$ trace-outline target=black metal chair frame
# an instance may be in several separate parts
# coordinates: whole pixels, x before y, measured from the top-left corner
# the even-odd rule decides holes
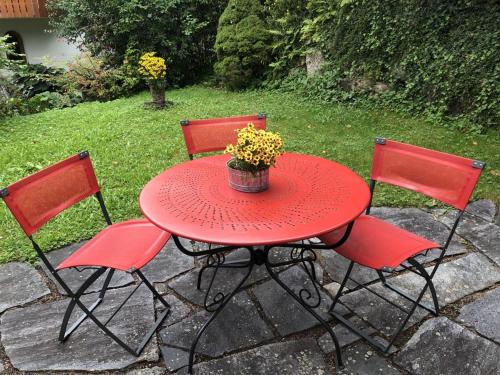
[[[351,261],[349,265],[346,273],[334,298],[329,311],[338,321],[351,331],[366,340],[373,346],[385,354],[388,353],[418,307],[422,308],[429,312],[434,316],[438,316],[440,312],[439,303],[434,284],[433,279],[444,257],[458,225],[463,215],[464,210],[459,210],[445,244],[439,248],[440,252],[439,256],[433,260],[436,262],[430,272],[426,270],[423,264],[419,262],[417,258],[428,254],[431,249],[427,250],[407,259],[409,266],[403,263],[399,266],[421,277],[425,280],[425,284],[416,298],[409,295],[404,291],[390,284],[385,274],[392,274],[396,272],[396,269],[385,268],[376,271],[383,286],[398,294],[405,299],[412,303],[409,309],[396,303],[383,295],[374,290],[369,285],[373,282],[362,283],[357,281],[350,276],[355,262]],[[349,280],[356,284],[356,289],[365,289],[403,312],[407,315],[403,321],[390,338],[387,345],[374,339],[334,310],[337,303],[344,294],[344,290],[346,285]],[[432,299],[433,306],[429,306],[420,302],[429,288]],[[370,192],[372,198],[376,184],[376,180],[370,180]],[[366,210],[366,214],[369,215],[371,209],[372,201],[371,198],[369,204]]]
[[[104,301],[105,295],[114,273],[115,269],[104,267],[85,267],[86,269],[91,268],[97,268],[83,284],[74,292],[64,281],[50,262],[32,236],[28,236],[37,254],[53,277],[61,286],[65,292],[70,298],[70,300],[62,321],[59,334],[59,342],[65,342],[78,327],[88,318],[89,318],[106,334],[129,353],[135,356],[139,356],[158,328],[171,311],[170,305],[165,300],[156,290],[153,286],[140,270],[136,269],[130,271],[131,275],[135,274],[139,277],[140,281],[137,285],[105,322],[101,322],[92,312]],[[158,316],[152,327],[146,334],[139,344],[135,348],[126,343],[112,332],[107,326],[110,322],[143,283],[162,304],[166,308]],[[107,272],[107,274],[103,285],[96,300],[90,307],[86,307],[80,299],[88,288],[102,276]],[[113,225],[111,220],[100,191],[95,194],[99,204],[103,215],[107,225]],[[77,305],[84,313],[68,328],[69,321],[74,309]]]

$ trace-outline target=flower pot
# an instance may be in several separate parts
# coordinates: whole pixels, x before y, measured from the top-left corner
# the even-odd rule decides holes
[[[261,170],[255,172],[240,170],[232,168],[228,161],[227,167],[228,173],[228,177],[229,185],[234,189],[238,191],[245,192],[260,192],[268,189],[269,181],[269,168]]]

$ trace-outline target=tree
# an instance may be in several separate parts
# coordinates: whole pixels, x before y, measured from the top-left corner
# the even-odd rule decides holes
[[[215,46],[217,57],[217,62],[214,66],[215,72],[226,86],[232,89],[238,89],[251,85],[256,79],[261,78],[270,60],[270,37],[264,17],[264,8],[258,0],[229,0],[228,5],[220,17]]]
[[[167,77],[176,82],[192,81],[212,65],[214,57],[213,47],[218,19],[228,0],[50,0],[48,4],[52,28],[61,36],[71,41],[85,46],[93,55],[103,57],[112,65],[120,65],[124,59],[137,59],[144,52],[154,51],[167,60]]]

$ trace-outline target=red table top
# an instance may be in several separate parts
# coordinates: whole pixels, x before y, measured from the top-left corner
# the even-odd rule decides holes
[[[269,190],[258,193],[246,193],[233,190],[228,184],[226,165],[229,156],[222,155],[200,158],[177,165],[163,172],[148,183],[140,194],[140,206],[143,213],[151,222],[177,236],[203,242],[230,245],[272,245],[310,238],[344,226],[359,216],[368,205],[370,193],[367,184],[355,173],[343,165],[315,156],[287,153],[278,158],[276,166],[270,169]]]

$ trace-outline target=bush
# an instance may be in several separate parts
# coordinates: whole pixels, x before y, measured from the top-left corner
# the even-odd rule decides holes
[[[69,65],[69,70],[60,78],[60,83],[68,93],[77,93],[86,101],[93,100],[106,101],[125,96],[129,96],[138,90],[141,82],[137,72],[137,66],[131,66],[127,61],[121,67],[106,67],[103,61],[93,57],[86,53],[73,63]]]
[[[71,0],[53,0],[48,3],[51,25],[58,34],[74,42],[83,44],[93,55],[105,58],[107,64],[117,67],[121,65],[128,51],[133,51],[136,59],[146,51],[154,51],[167,59],[168,78],[171,84],[182,84],[194,81],[212,67],[214,59],[213,47],[219,17],[228,0],[177,0],[173,1],[157,0],[140,1],[132,0],[95,0],[91,1]]]
[[[214,67],[215,72],[222,83],[233,90],[249,86],[257,79],[261,78],[269,62],[269,46],[270,36],[264,18],[264,8],[258,0],[229,0],[228,4],[220,18],[215,45],[217,61]]]

